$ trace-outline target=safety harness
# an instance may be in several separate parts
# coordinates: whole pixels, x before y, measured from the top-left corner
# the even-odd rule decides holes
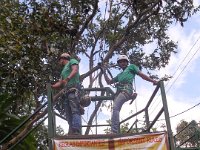
[[[85,92],[81,86],[79,87],[75,86],[71,87],[73,86],[67,87],[67,85],[64,89],[64,93],[62,97],[61,97],[59,101],[56,105],[55,108],[59,111],[60,115],[65,116],[63,117],[67,118],[67,115],[65,110],[68,108],[67,100],[66,96],[71,93],[74,93],[75,97],[75,98],[80,99],[79,103],[79,107],[80,113],[82,116],[84,113],[84,107],[88,107],[90,105],[91,101],[90,97],[86,96]]]
[[[114,87],[117,88],[117,92],[115,94],[116,97],[119,93],[124,93],[124,95],[125,95],[127,99],[131,99],[130,105],[131,103],[132,105],[132,102],[136,99],[137,95],[136,90],[135,77],[134,80],[134,88],[132,84],[128,83],[119,83],[121,82],[114,83]],[[102,68],[101,70],[103,72],[107,71],[113,80],[113,77],[108,67],[108,65],[104,66],[100,63],[99,64],[100,68]],[[105,67],[103,68],[101,67]]]

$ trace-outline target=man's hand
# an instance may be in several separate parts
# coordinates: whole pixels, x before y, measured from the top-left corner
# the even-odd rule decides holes
[[[60,88],[62,83],[60,82],[63,80],[59,80],[59,81],[52,85],[50,86],[54,89],[56,89]]]
[[[98,65],[103,73],[107,70],[106,69],[107,63],[103,64],[102,63],[98,63]]]
[[[69,77],[65,78],[67,79],[61,80],[62,81],[62,85],[64,85],[65,86],[68,82],[70,79]]]
[[[64,85],[65,86],[68,82],[68,80],[62,80],[62,85]]]
[[[158,81],[154,80],[153,83],[153,85],[158,85]]]

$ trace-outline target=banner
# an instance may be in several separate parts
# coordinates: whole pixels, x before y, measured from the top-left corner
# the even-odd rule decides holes
[[[130,136],[108,138],[94,139],[74,139],[58,140],[54,140],[54,150],[168,150],[167,143],[167,134],[165,133],[151,133],[149,134],[134,135]]]

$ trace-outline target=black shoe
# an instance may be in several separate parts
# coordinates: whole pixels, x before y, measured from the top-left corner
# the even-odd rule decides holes
[[[81,135],[80,131],[77,129],[72,129],[72,131],[71,135]]]

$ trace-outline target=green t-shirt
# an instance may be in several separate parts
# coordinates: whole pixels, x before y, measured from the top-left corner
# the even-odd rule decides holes
[[[117,90],[120,91],[127,91],[128,93],[132,93],[133,91],[133,80],[135,77],[135,76],[139,71],[138,67],[136,65],[132,64],[130,64],[125,70],[117,75],[113,80],[114,82],[118,82],[119,84],[117,86]]]
[[[66,79],[68,77],[72,70],[71,66],[73,65],[77,65],[80,63],[75,59],[70,59],[70,60],[64,67],[61,73],[61,79]],[[79,76],[80,78],[80,74],[78,73],[73,77],[71,78],[67,84],[67,86],[72,86],[77,84],[80,83]]]

